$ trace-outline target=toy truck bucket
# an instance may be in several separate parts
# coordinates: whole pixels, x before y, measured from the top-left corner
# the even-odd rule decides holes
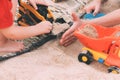
[[[108,53],[109,48],[113,41],[119,40],[120,38],[119,37],[115,37],[112,35],[116,34],[114,33],[120,29],[116,27],[107,28],[109,27],[104,27],[100,25],[91,24],[84,24],[80,26],[81,27],[77,29],[74,33],[74,34],[84,46],[97,51],[101,52]],[[89,26],[88,25],[91,27],[94,27],[92,28],[96,29],[97,34],[98,34],[97,38],[93,38],[88,36],[84,34],[81,34],[80,30],[81,31],[85,26]]]

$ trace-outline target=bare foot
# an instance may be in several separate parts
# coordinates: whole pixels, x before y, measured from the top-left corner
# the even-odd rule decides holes
[[[4,53],[8,52],[12,52],[21,51],[24,47],[24,46],[22,42],[17,42],[9,40],[2,46],[0,46],[0,52],[4,52]]]

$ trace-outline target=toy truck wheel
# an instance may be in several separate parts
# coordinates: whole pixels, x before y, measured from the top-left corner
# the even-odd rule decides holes
[[[115,66],[112,66],[108,68],[108,73],[112,73],[111,72],[113,73],[118,74],[120,73],[120,68],[119,68]]]
[[[87,51],[86,55],[85,53],[80,53],[78,57],[78,59],[79,61],[84,63],[89,64],[93,61],[92,54],[91,56],[90,52]]]

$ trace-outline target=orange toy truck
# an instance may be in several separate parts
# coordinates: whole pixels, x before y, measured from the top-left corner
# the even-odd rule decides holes
[[[120,73],[120,28],[119,26],[113,27],[104,27],[99,25],[91,24],[85,24],[83,25],[74,32],[74,34],[85,47],[82,48],[82,52],[79,54],[78,59],[81,62],[85,62],[83,63],[89,64],[94,60],[95,60],[108,66],[109,66],[108,71],[109,72]],[[96,31],[98,35],[97,38],[93,38],[83,34],[82,35],[80,31],[87,25],[88,27],[88,25],[94,28]]]

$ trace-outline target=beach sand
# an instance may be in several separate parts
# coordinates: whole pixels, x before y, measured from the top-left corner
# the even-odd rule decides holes
[[[69,46],[68,47],[64,47],[60,45],[59,44],[59,39],[55,39],[48,42],[42,46],[35,50],[27,53],[10,59],[2,62],[0,62],[0,80],[120,80],[120,74],[117,74],[107,73],[107,69],[108,67],[95,61],[89,65],[87,65],[78,61],[78,56],[83,46],[79,41],[77,41]],[[71,6],[72,5],[72,1],[70,0],[66,2],[69,2]],[[67,6],[69,5],[64,2],[63,3],[64,3],[63,7],[65,7],[65,3]],[[60,5],[61,3],[55,3]]]

